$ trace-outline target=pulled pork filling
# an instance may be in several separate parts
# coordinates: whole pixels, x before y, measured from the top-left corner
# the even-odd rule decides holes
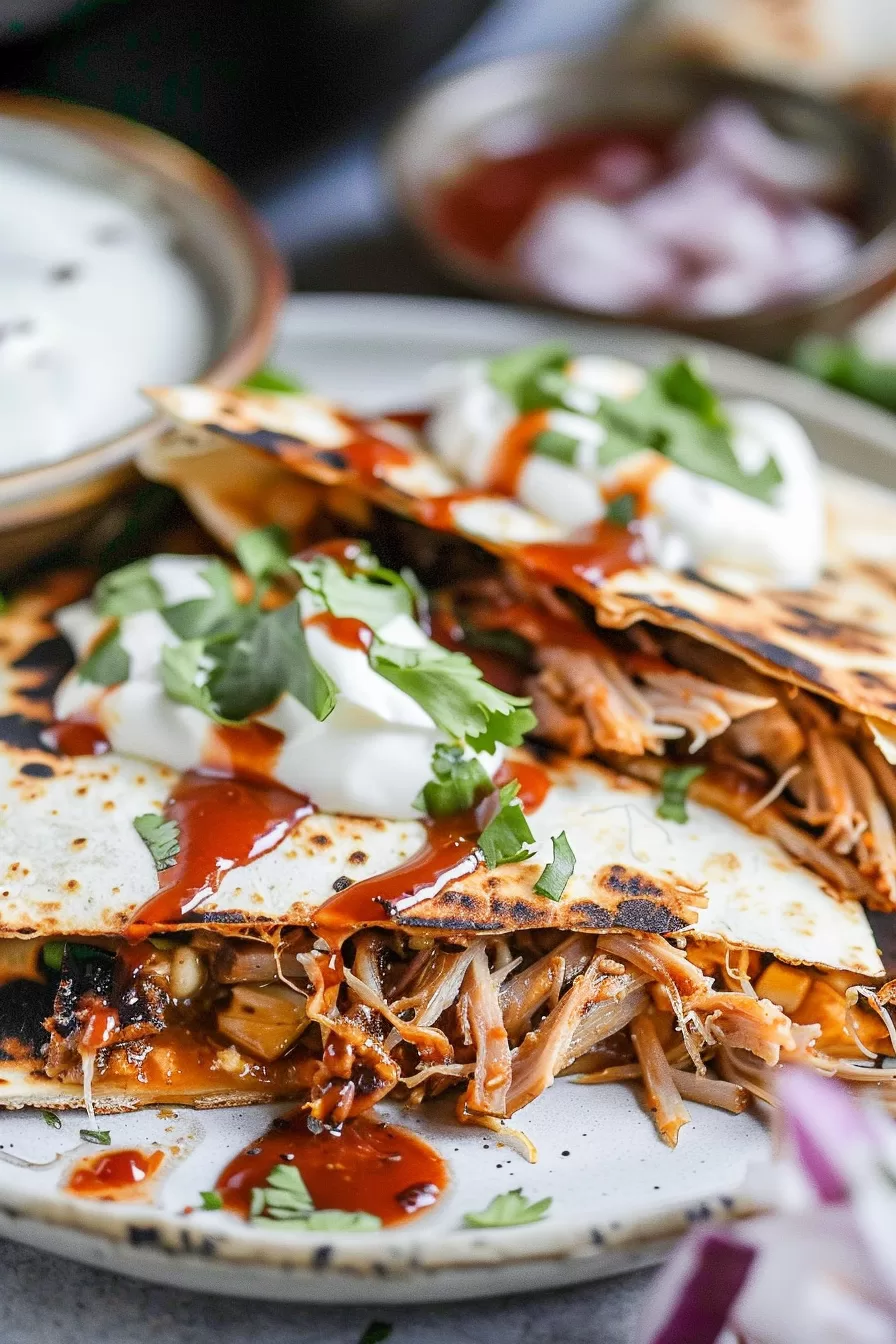
[[[761,1085],[762,1071],[784,1060],[803,1060],[832,1071],[882,1076],[869,1062],[894,1052],[887,991],[862,984],[858,977],[782,965],[771,958],[703,942],[682,950],[658,934],[531,932],[452,939],[369,928],[348,939],[337,954],[300,928],[269,937],[225,937],[205,929],[132,945],[111,939],[65,942],[30,941],[32,972],[43,975],[52,1008],[34,1052],[48,1077],[87,1091],[101,1109],[110,1084],[128,1079],[148,1083],[147,1103],[181,1095],[191,1062],[234,1089],[304,1097],[312,1128],[333,1128],[393,1093],[414,1103],[459,1086],[458,1118],[491,1126],[516,1114],[563,1074],[574,1073],[580,1083],[638,1079],[660,1134],[671,1145],[687,1118],[688,1099],[741,1111]],[[21,941],[15,942],[9,959],[21,968]],[[24,981],[10,978],[2,989],[13,994]],[[16,1053],[8,1037],[2,1044],[7,1057]]]
[[[575,757],[594,756],[656,784],[662,779],[663,761],[704,765],[705,773],[692,787],[692,795],[775,837],[786,850],[845,893],[883,911],[896,907],[896,774],[875,743],[862,717],[796,688],[760,675],[736,658],[687,636],[637,625],[624,632],[597,630],[589,613],[579,613],[548,588],[510,568],[500,576],[475,581],[451,594],[450,607],[457,629],[471,657],[484,647],[493,660],[496,647],[515,652],[520,686],[531,697],[541,739]],[[498,642],[512,635],[515,645]]]

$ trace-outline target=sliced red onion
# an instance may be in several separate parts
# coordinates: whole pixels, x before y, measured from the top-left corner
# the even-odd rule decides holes
[[[876,1145],[874,1132],[862,1109],[843,1085],[810,1069],[790,1068],[782,1071],[777,1083],[777,1096],[782,1107],[784,1123],[803,1171],[822,1203],[844,1202],[849,1196],[854,1163],[851,1159],[857,1147]]]
[[[724,1231],[705,1228],[689,1240],[670,1265],[664,1276],[657,1296],[643,1319],[638,1339],[645,1344],[715,1344],[727,1322],[733,1307],[748,1278],[757,1251]]]

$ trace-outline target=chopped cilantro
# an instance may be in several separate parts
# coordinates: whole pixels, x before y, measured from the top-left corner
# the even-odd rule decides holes
[[[42,1110],[41,1114],[44,1121],[47,1126],[55,1130],[60,1130],[62,1127],[62,1121],[56,1113],[50,1110]]]
[[[818,334],[802,339],[794,354],[794,362],[799,369],[834,386],[879,405],[891,411],[896,411],[896,362],[875,360],[865,355],[854,341]]]
[[[155,863],[156,869],[161,871],[175,865],[180,846],[180,829],[177,822],[152,813],[138,815],[134,820],[134,827],[148,848]]]
[[[726,485],[765,502],[770,502],[774,488],[783,480],[777,464],[770,456],[759,472],[749,473],[742,468],[732,448],[729,428],[715,396],[690,365],[683,361],[652,371],[643,390],[625,402],[602,397],[595,417],[606,428],[607,436],[599,450],[600,464],[605,467],[633,453],[652,450],[662,454],[684,469]]]
[[[241,567],[257,583],[291,572],[289,561],[289,539],[285,529],[273,524],[243,533],[235,542],[235,552]]]
[[[517,800],[520,787],[518,781],[512,780],[499,789],[499,809],[480,835],[478,844],[488,868],[531,858],[532,850],[528,847],[534,844],[534,838],[521,806]]]
[[[476,751],[493,752],[498,742],[515,747],[537,723],[528,699],[509,695],[484,681],[481,672],[465,654],[449,651],[433,643],[418,648],[390,645],[375,639],[370,651],[370,667],[416,700],[448,737],[457,741],[464,741]]]
[[[319,555],[308,561],[297,560],[292,563],[307,588],[321,598],[330,613],[338,618],[354,618],[375,631],[397,615],[415,616],[415,595],[404,576],[380,566],[375,557],[369,557],[374,562],[362,572],[350,576],[336,560],[329,556]]]
[[[212,559],[199,576],[208,584],[211,591],[209,597],[190,599],[163,609],[162,614],[170,628],[183,640],[219,638],[236,638],[255,609],[237,602],[229,569],[220,559]]]
[[[141,559],[104,576],[97,584],[93,593],[93,606],[101,616],[119,618],[145,610],[158,609],[164,605],[164,593],[159,581],[152,575],[149,560]]]
[[[378,1321],[372,1321],[366,1326],[357,1344],[381,1344],[391,1336],[393,1328],[391,1324]]]
[[[309,652],[297,602],[293,601],[274,610],[260,613],[244,634],[220,654],[208,676],[207,688],[217,713],[232,722],[241,721],[269,707],[285,692],[290,693],[320,720],[327,718],[335,706],[336,688],[329,675],[315,664]]]
[[[463,750],[459,747],[440,743],[436,745],[432,759],[433,778],[425,785],[414,805],[434,817],[443,817],[470,810],[494,789],[494,784],[480,763],[476,758],[464,759]]]
[[[109,1131],[103,1130],[96,1130],[80,1129],[79,1134],[82,1141],[91,1143],[102,1146],[107,1146],[111,1144],[111,1137]]]
[[[217,721],[220,719],[207,684],[208,669],[206,665],[205,646],[201,639],[189,639],[176,646],[163,646],[160,663],[162,681],[166,693],[171,699],[198,709]],[[197,679],[201,676],[205,679],[201,682]]]
[[[259,368],[242,382],[241,387],[247,389],[299,395],[303,394],[307,389],[300,381],[285,373],[272,367],[266,365]]]
[[[669,767],[664,772],[662,782],[662,799],[657,808],[657,816],[685,825],[688,819],[686,804],[688,790],[693,781],[705,772],[705,767],[700,765],[677,767]]]
[[[534,454],[550,458],[567,465],[574,465],[579,444],[579,440],[571,436],[552,429],[546,429],[539,432],[532,441],[531,449]]]
[[[297,1168],[286,1164],[278,1164],[273,1167],[263,1187],[255,1187],[250,1194],[250,1219],[254,1225],[271,1227],[272,1223],[285,1230],[330,1231],[365,1231],[378,1229],[382,1224],[379,1218],[368,1213],[338,1210],[316,1210],[303,1178]]]
[[[552,1202],[552,1197],[547,1197],[535,1202],[528,1201],[522,1194],[521,1189],[516,1189],[492,1199],[483,1211],[464,1214],[464,1221],[467,1226],[479,1228],[489,1228],[515,1226],[536,1222],[544,1218]]]
[[[536,893],[554,901],[559,901],[574,871],[576,860],[564,830],[559,835],[552,837],[553,855],[551,862],[544,869],[534,887]]]
[[[560,342],[547,342],[542,344],[509,353],[492,359],[487,365],[487,376],[492,385],[507,396],[522,413],[550,405],[563,403],[540,384],[542,376],[549,373],[563,372],[571,357],[568,348]]]
[[[119,632],[117,625],[107,632],[94,646],[87,658],[78,668],[78,676],[80,680],[103,686],[113,686],[127,680],[130,669],[130,656],[121,644]]]
[[[204,1209],[211,1211],[219,1210],[223,1208],[223,1200],[220,1194],[215,1190],[207,1190],[199,1192],[202,1203]]]
[[[635,518],[637,502],[635,495],[631,493],[626,493],[618,496],[609,502],[606,513],[606,519],[617,526],[627,527]]]

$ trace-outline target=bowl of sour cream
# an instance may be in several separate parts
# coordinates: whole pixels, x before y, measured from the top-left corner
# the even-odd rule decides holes
[[[0,570],[11,569],[76,535],[130,477],[132,457],[160,426],[139,390],[144,386],[199,377],[228,386],[249,374],[264,359],[285,288],[282,266],[262,228],[229,180],[190,150],[152,130],[103,112],[21,95],[0,94]]]

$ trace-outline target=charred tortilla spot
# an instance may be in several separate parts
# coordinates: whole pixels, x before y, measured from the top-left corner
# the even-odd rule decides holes
[[[330,837],[325,834],[317,834],[310,837],[310,844],[318,848],[323,849],[331,846],[333,842]]]
[[[649,900],[637,899],[628,899],[620,902],[615,914],[614,923],[615,927],[660,934],[667,934],[687,927],[685,921],[671,912],[667,907]]]
[[[326,466],[338,471],[347,471],[350,465],[348,457],[344,453],[337,449],[325,449],[315,452],[314,457],[316,461]]]
[[[339,892],[346,889],[352,885],[352,879],[346,876],[341,876],[334,880],[332,886],[333,892]]]
[[[349,855],[348,862],[354,865],[361,865],[367,862],[367,856],[365,852],[360,850],[356,850]]]
[[[597,876],[595,884],[630,901],[656,900],[661,902],[666,899],[667,893],[663,888],[640,873],[615,864]]]
[[[578,901],[570,905],[569,912],[574,921],[574,927],[604,929],[611,927],[613,920],[612,912],[588,902]]]
[[[817,685],[824,685],[823,671],[818,664],[796,654],[792,651],[748,631],[734,629],[721,625],[711,625],[710,628],[734,643],[739,644],[777,666],[785,669],[804,679]]]
[[[261,428],[253,429],[235,429],[222,424],[201,426],[205,430],[216,434],[223,433],[228,437],[243,443],[260,449],[270,454],[277,455],[281,443],[302,443],[303,441],[288,435]]]
[[[9,714],[0,716],[0,742],[12,748],[23,750],[45,750],[41,735],[45,725],[44,719],[30,719],[21,714]]]
[[[55,776],[55,770],[50,764],[41,762],[27,762],[20,767],[20,773],[29,777],[36,778],[50,778]]]

